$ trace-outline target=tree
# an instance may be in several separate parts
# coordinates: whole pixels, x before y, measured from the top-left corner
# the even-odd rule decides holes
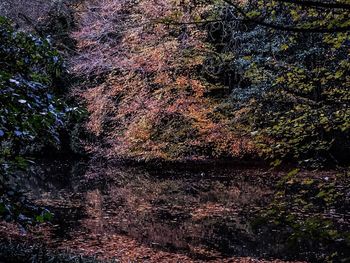
[[[309,163],[348,161],[349,151],[349,99],[350,86],[349,77],[349,32],[339,32],[339,24],[343,28],[349,21],[349,13],[346,8],[339,13],[335,8],[319,6],[304,7],[306,2],[298,1],[293,8],[287,8],[294,4],[289,1],[274,1],[269,5],[260,1],[250,1],[247,5],[239,6],[231,4],[223,8],[219,17],[222,21],[219,25],[210,27],[210,34],[220,53],[233,58],[223,67],[230,67],[238,76],[232,88],[232,93],[236,106],[242,99],[242,94],[250,95],[245,99],[253,101],[255,112],[251,119],[253,130],[261,130],[258,138],[265,154],[271,158],[291,158]],[[329,11],[321,14],[315,8]],[[332,25],[323,30],[328,22]],[[316,21],[320,26],[315,27]],[[237,21],[237,17],[244,18]],[[328,17],[334,16],[333,20]]]

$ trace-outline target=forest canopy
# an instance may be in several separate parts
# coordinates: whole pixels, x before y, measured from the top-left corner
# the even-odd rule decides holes
[[[72,63],[75,73],[103,76],[103,81],[88,89],[84,88],[80,91],[91,114],[88,126],[103,142],[91,150],[110,156],[121,156],[147,160],[157,158],[168,160],[219,158],[266,158],[270,160],[295,160],[308,165],[329,164],[334,165],[348,161],[349,143],[349,4],[341,1],[186,1],[138,2],[106,0],[85,5],[74,35],[79,47],[79,54]],[[95,8],[103,10],[97,15],[90,11]],[[103,20],[104,26],[102,31],[97,27]]]
[[[104,0],[100,1],[77,1],[46,4],[40,13],[41,2],[34,6],[30,14],[23,8],[16,10],[9,1],[3,4],[7,15],[20,25],[25,21],[30,25],[30,34],[19,32],[2,18],[2,75],[2,120],[1,133],[3,149],[24,153],[35,138],[47,137],[46,143],[57,144],[59,140],[58,129],[64,129],[64,117],[70,107],[66,106],[57,88],[65,59],[68,70],[81,82],[70,93],[85,105],[90,115],[85,128],[95,140],[85,144],[87,151],[104,157],[143,160],[153,160],[242,159],[266,159],[275,163],[287,160],[309,166],[345,164],[349,161],[349,11],[348,1],[278,0],[224,1],[130,1]],[[51,48],[49,41],[53,41],[62,54]]]

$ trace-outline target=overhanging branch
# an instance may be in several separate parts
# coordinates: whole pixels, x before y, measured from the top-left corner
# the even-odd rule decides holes
[[[224,0],[222,1],[229,5],[233,7],[239,14],[243,16],[245,20],[265,27],[270,28],[277,30],[293,32],[297,32],[320,33],[328,33],[345,32],[350,31],[350,26],[338,27],[330,27],[332,28],[324,27],[309,27],[287,26],[279,24],[270,23],[260,19],[256,19],[249,17],[244,9],[237,4],[228,0]],[[278,0],[276,1],[289,2],[293,2],[291,3],[298,2],[297,4],[302,2],[306,2],[317,3],[314,1],[305,1],[285,0]],[[346,5],[349,6],[350,8],[350,5]]]
[[[276,1],[287,3],[289,3],[302,6],[311,7],[318,7],[334,9],[343,9],[350,10],[350,4],[346,3],[338,2],[333,2],[335,3],[329,2],[316,1],[308,0],[278,0]]]

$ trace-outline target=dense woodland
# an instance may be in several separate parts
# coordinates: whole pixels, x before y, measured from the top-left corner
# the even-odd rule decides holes
[[[180,163],[199,166],[220,163],[243,164],[248,167],[258,165],[271,169],[287,170],[287,176],[279,182],[273,204],[262,215],[278,218],[297,233],[295,240],[302,240],[319,228],[328,228],[326,221],[306,221],[296,224],[289,216],[302,201],[311,198],[318,208],[312,211],[305,203],[302,210],[307,213],[333,206],[347,214],[349,202],[348,185],[350,153],[350,2],[346,0],[249,0],[245,1],[231,0],[214,1],[206,0],[68,0],[46,1],[0,0],[0,217],[9,222],[34,225],[50,221],[55,215],[45,208],[31,204],[21,193],[21,176],[40,160],[82,159],[134,163],[163,167]],[[338,253],[331,242],[342,239],[340,247],[349,246],[349,221],[345,226],[330,228],[327,233],[319,233],[315,239],[323,244],[332,244],[325,250],[336,260],[350,260],[342,251]],[[326,183],[304,175],[301,180],[293,178],[300,172],[313,170],[316,174],[328,170],[341,175],[341,179]],[[278,213],[283,197],[292,205]],[[339,189],[337,183],[343,184]]]

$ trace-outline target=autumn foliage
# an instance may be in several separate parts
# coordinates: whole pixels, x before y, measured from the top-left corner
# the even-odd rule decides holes
[[[348,11],[336,12],[331,7],[320,12],[319,7],[301,8],[298,3],[287,3],[278,0],[268,4],[263,1],[240,1],[226,2],[183,0],[147,0],[138,2],[109,0],[95,1],[85,1],[77,9],[77,27],[73,35],[78,47],[77,55],[72,58],[70,64],[72,72],[87,80],[74,91],[86,103],[90,116],[87,127],[96,138],[96,143],[88,146],[88,150],[113,158],[122,156],[127,159],[148,160],[153,159],[174,160],[262,157],[278,163],[282,160],[293,161],[309,165],[346,163],[349,150],[349,102],[348,53],[349,33],[344,31],[348,22]],[[326,27],[325,21],[332,21],[332,27]]]
[[[75,91],[86,103],[90,116],[87,127],[98,139],[98,144],[88,146],[91,151],[112,157],[123,157],[141,160],[160,159],[170,160],[187,159],[205,159],[209,157],[242,157],[255,151],[249,135],[244,126],[236,124],[238,120],[245,111],[234,112],[230,110],[230,105],[222,98],[216,98],[207,94],[217,87],[204,79],[200,73],[205,57],[213,50],[206,41],[206,30],[199,30],[200,25],[193,23],[206,15],[210,5],[184,1],[164,0],[160,1],[150,0],[137,2],[133,1],[103,0],[101,1],[89,1],[79,8],[79,25],[73,36],[77,40],[79,54],[71,60],[71,67],[76,74],[86,77],[88,74],[88,80]],[[178,21],[177,25],[170,21]]]

